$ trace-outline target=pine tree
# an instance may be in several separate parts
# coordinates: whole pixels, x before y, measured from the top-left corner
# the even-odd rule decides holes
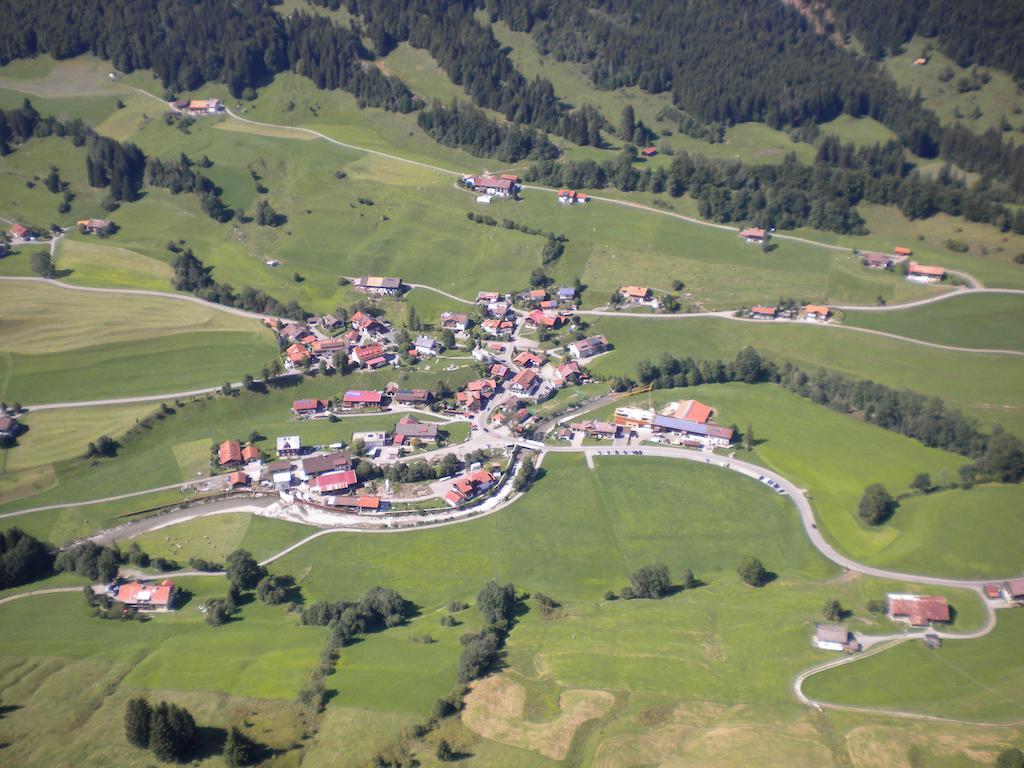
[[[176,759],[177,752],[173,729],[169,721],[168,712],[168,704],[162,702],[153,709],[150,724],[149,745],[156,757],[161,760],[170,762]]]
[[[626,141],[632,141],[636,130],[635,116],[633,107],[628,103],[623,109],[620,121],[619,137]]]
[[[148,748],[150,743],[150,724],[152,713],[152,709],[147,701],[143,698],[137,698],[129,701],[125,711],[125,724],[126,736],[130,744],[140,748]]]
[[[256,744],[236,727],[230,727],[223,751],[223,756],[226,764],[232,768],[251,765],[255,760],[256,754]]]

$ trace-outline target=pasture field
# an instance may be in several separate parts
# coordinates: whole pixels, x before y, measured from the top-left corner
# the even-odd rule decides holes
[[[57,246],[56,265],[59,271],[68,274],[61,280],[78,285],[101,287],[121,287],[170,292],[173,269],[168,263],[90,236],[72,234],[61,239]]]
[[[894,495],[910,492],[909,485],[918,472],[928,472],[936,484],[956,480],[958,467],[968,460],[953,453],[924,447],[918,442],[817,405],[773,385],[727,384],[654,391],[655,406],[679,399],[697,398],[715,408],[719,424],[753,428],[756,446],[752,454],[738,451],[740,458],[755,460],[787,477],[808,491],[821,531],[843,552],[858,561],[891,569],[966,578],[1005,578],[1021,570],[1019,553],[1005,533],[1019,525],[1012,512],[1020,498],[1019,488],[1012,486],[977,487],[969,491],[944,492],[930,497],[908,499],[886,524],[872,528],[861,523],[856,508],[867,484],[881,482]],[[628,399],[593,412],[592,418],[609,418],[617,405],[634,402]],[[646,406],[647,396],[637,396],[634,404]]]
[[[636,377],[636,363],[645,358],[656,363],[664,351],[683,358],[732,360],[743,346],[753,345],[761,355],[777,362],[791,361],[809,372],[823,368],[857,378],[869,379],[896,388],[907,388],[920,393],[942,397],[947,404],[977,418],[982,428],[988,432],[996,422],[1019,434],[1024,434],[1024,405],[1018,383],[1021,379],[1024,361],[1016,357],[938,350],[848,330],[796,323],[740,322],[714,318],[650,319],[601,317],[591,318],[593,331],[605,334],[617,349],[593,362],[590,367],[599,375],[625,375]]]
[[[110,435],[123,444],[116,458],[95,460],[77,458],[41,465],[39,453],[24,462],[35,464],[32,468],[0,475],[10,486],[0,510],[7,511],[42,505],[100,498],[178,483],[208,473],[209,447],[226,439],[246,439],[253,431],[262,437],[256,444],[266,453],[274,450],[274,439],[281,435],[300,435],[304,445],[326,445],[336,441],[350,442],[352,432],[392,427],[401,413],[340,418],[335,424],[327,420],[292,421],[289,410],[293,400],[305,397],[329,398],[348,388],[382,388],[389,380],[411,387],[432,387],[438,376],[427,372],[387,372],[347,377],[320,377],[308,379],[299,386],[273,390],[265,394],[242,392],[228,398],[213,395],[167,403],[175,412],[134,428],[132,435]],[[475,369],[464,368],[444,376],[453,387],[475,376]],[[451,441],[460,441],[468,434],[466,424],[444,425]],[[108,420],[122,424],[126,419],[115,405]],[[12,454],[21,449],[20,445],[8,451]],[[29,502],[27,491],[36,491]],[[150,410],[156,410],[160,403],[153,403]]]
[[[1024,350],[1024,295],[967,294],[930,305],[888,312],[870,312],[844,311],[843,324],[888,332],[941,344],[979,348]]]
[[[0,282],[0,397],[8,402],[39,403],[98,399],[164,393],[218,385],[226,381],[238,381],[245,372],[257,371],[275,356],[276,348],[271,332],[255,321],[193,303],[142,296],[113,296],[67,291],[45,284]]]
[[[1004,116],[1014,131],[1024,130],[1024,120],[1020,113],[1024,106],[1024,97],[1011,76],[1004,71],[989,67],[963,68],[940,51],[934,40],[916,35],[898,55],[888,57],[883,64],[900,86],[912,92],[920,91],[924,107],[936,113],[944,124],[961,123],[979,134],[994,127],[998,130]],[[990,78],[987,83],[976,82],[979,88],[960,93],[958,87],[961,79],[973,80],[973,69],[987,72]],[[953,73],[953,78],[943,82],[940,77],[947,68]],[[926,55],[928,60],[925,66],[914,65],[916,58]]]
[[[917,642],[908,642],[875,656],[813,676],[805,682],[804,691],[810,697],[834,703],[883,708],[975,721],[1020,721],[1024,716],[1024,696],[1021,692],[1024,670],[1018,651],[1024,625],[1024,610],[999,611],[997,628],[987,637],[967,642],[946,641],[940,649],[932,650]]]

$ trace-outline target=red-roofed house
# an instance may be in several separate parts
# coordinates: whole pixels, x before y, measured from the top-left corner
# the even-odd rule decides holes
[[[506,380],[511,374],[511,369],[506,365],[499,363],[494,363],[489,370],[489,374],[497,379],[497,380],[502,381]]]
[[[772,307],[766,306],[755,306],[751,308],[751,317],[755,319],[775,319],[777,316],[777,308],[773,306]]]
[[[635,303],[643,303],[649,301],[651,297],[651,290],[647,287],[630,285],[621,287],[619,291],[620,296],[627,301]]]
[[[563,189],[558,191],[558,202],[564,204],[575,204],[580,200],[576,190],[569,190]]]
[[[25,240],[28,239],[34,239],[39,233],[35,230],[24,226],[19,223],[13,223],[10,228],[10,233],[13,238]]]
[[[901,256],[908,256],[912,255],[912,251],[910,248],[899,246],[893,247],[893,254]]]
[[[261,454],[260,449],[250,443],[243,447],[242,452],[242,458],[246,463],[261,460]]]
[[[244,472],[240,471],[236,471],[229,474],[229,483],[231,488],[235,488],[249,485],[249,476]]]
[[[286,356],[289,362],[295,365],[299,365],[307,363],[310,356],[305,346],[297,343],[290,346],[286,351]]]
[[[540,385],[540,379],[531,369],[525,369],[520,372],[509,382],[508,387],[510,391],[525,395],[532,395]]]
[[[557,367],[555,373],[555,381],[560,385],[566,382],[577,382],[582,376],[582,372],[579,365],[576,361],[563,364]]]
[[[349,390],[344,393],[342,401],[344,409],[359,409],[374,408],[379,409],[382,404],[383,392],[379,391],[355,390]]]
[[[218,461],[220,466],[224,466],[237,465],[242,463],[242,454],[240,441],[236,440],[229,440],[221,443],[218,449]]]
[[[513,358],[513,362],[518,366],[523,368],[536,367],[543,365],[545,358],[543,355],[526,350],[524,350]]]
[[[749,243],[755,243],[759,244],[764,242],[768,238],[765,229],[757,227],[752,227],[739,231],[739,237],[745,240]]]
[[[948,603],[945,597],[904,594],[888,594],[888,598],[890,619],[907,621],[911,626],[926,626],[934,622],[950,622],[950,612]]]
[[[351,361],[359,365],[368,365],[370,361],[383,356],[383,348],[380,344],[374,343],[369,345],[358,346],[353,349],[350,356]]]
[[[357,478],[354,470],[350,469],[323,474],[316,477],[312,484],[320,493],[327,493],[341,491],[346,491],[351,487],[357,484]]]
[[[671,415],[676,418],[683,419],[702,424],[709,423],[713,410],[711,407],[696,400],[687,400],[679,403],[677,407]]]
[[[827,321],[831,315],[831,310],[826,306],[809,304],[804,307],[804,311],[806,319],[816,321]]]
[[[350,343],[347,338],[338,338],[336,339],[318,339],[313,342],[312,347],[313,354],[326,354],[336,352],[346,353]]]
[[[926,283],[939,283],[945,278],[946,272],[944,268],[935,266],[928,266],[919,264],[911,260],[909,267],[907,279],[911,281]]]
[[[640,154],[644,157],[649,158],[657,155],[659,150],[654,146],[649,146],[641,149]]]
[[[456,479],[451,488],[445,496],[445,500],[452,506],[456,506],[480,494],[492,487],[495,480],[494,476],[485,470],[477,470]]]
[[[514,331],[515,325],[514,321],[495,318],[490,318],[483,321],[482,326],[483,330],[490,335],[497,336],[508,336]]]
[[[313,399],[302,399],[293,401],[292,412],[301,416],[309,416],[321,413],[327,410],[329,404],[329,400]]]
[[[136,581],[124,584],[119,587],[117,593],[117,601],[122,603],[126,606],[138,610],[171,610],[176,594],[176,590],[174,582],[166,579],[158,584],[147,584]]]
[[[525,321],[527,325],[537,328],[541,328],[556,329],[560,328],[565,319],[559,314],[550,315],[538,309],[528,313]]]
[[[440,319],[442,329],[451,330],[458,332],[462,332],[466,330],[469,324],[469,315],[462,313],[446,312],[441,313]]]

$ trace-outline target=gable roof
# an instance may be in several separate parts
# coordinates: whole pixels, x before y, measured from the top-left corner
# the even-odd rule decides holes
[[[343,402],[348,403],[365,403],[378,404],[381,402],[383,394],[381,391],[355,390],[347,390],[343,396]]]
[[[221,443],[218,449],[218,459],[220,465],[241,462],[242,458],[241,445],[239,440],[229,440]]]
[[[345,489],[357,483],[356,474],[354,470],[348,469],[320,475],[315,479],[314,483],[319,492]]]

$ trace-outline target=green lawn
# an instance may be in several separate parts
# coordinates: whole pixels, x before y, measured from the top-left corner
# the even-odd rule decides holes
[[[809,373],[822,367],[855,378],[869,379],[897,389],[903,388],[943,398],[947,404],[977,418],[982,429],[988,432],[996,422],[1017,433],[1024,435],[1024,401],[1019,383],[1024,372],[1024,360],[1016,357],[935,350],[906,342],[810,324],[743,323],[713,318],[663,319],[601,318],[592,318],[593,331],[605,334],[615,346],[615,351],[594,361],[590,367],[599,375],[626,375],[636,378],[636,362],[645,359],[657,362],[665,351],[679,357],[731,361],[742,347],[752,345],[764,356],[779,363],[790,361]]]
[[[0,282],[0,398],[9,402],[38,403],[71,401],[174,392],[239,380],[244,373],[257,371],[275,356],[276,348],[271,332],[255,321],[187,302],[140,296],[109,296],[69,291],[42,284]]]
[[[830,702],[892,709],[976,721],[1020,721],[1024,716],[1024,666],[1021,662],[1019,651],[1024,625],[1024,610],[999,611],[997,626],[990,636],[973,641],[946,641],[941,649],[931,650],[919,642],[911,641],[873,657],[813,676],[805,683],[804,690],[808,696]]]
[[[966,294],[945,301],[910,309],[887,312],[844,312],[843,324],[884,331],[936,343],[977,348],[1024,350],[1024,295]]]

